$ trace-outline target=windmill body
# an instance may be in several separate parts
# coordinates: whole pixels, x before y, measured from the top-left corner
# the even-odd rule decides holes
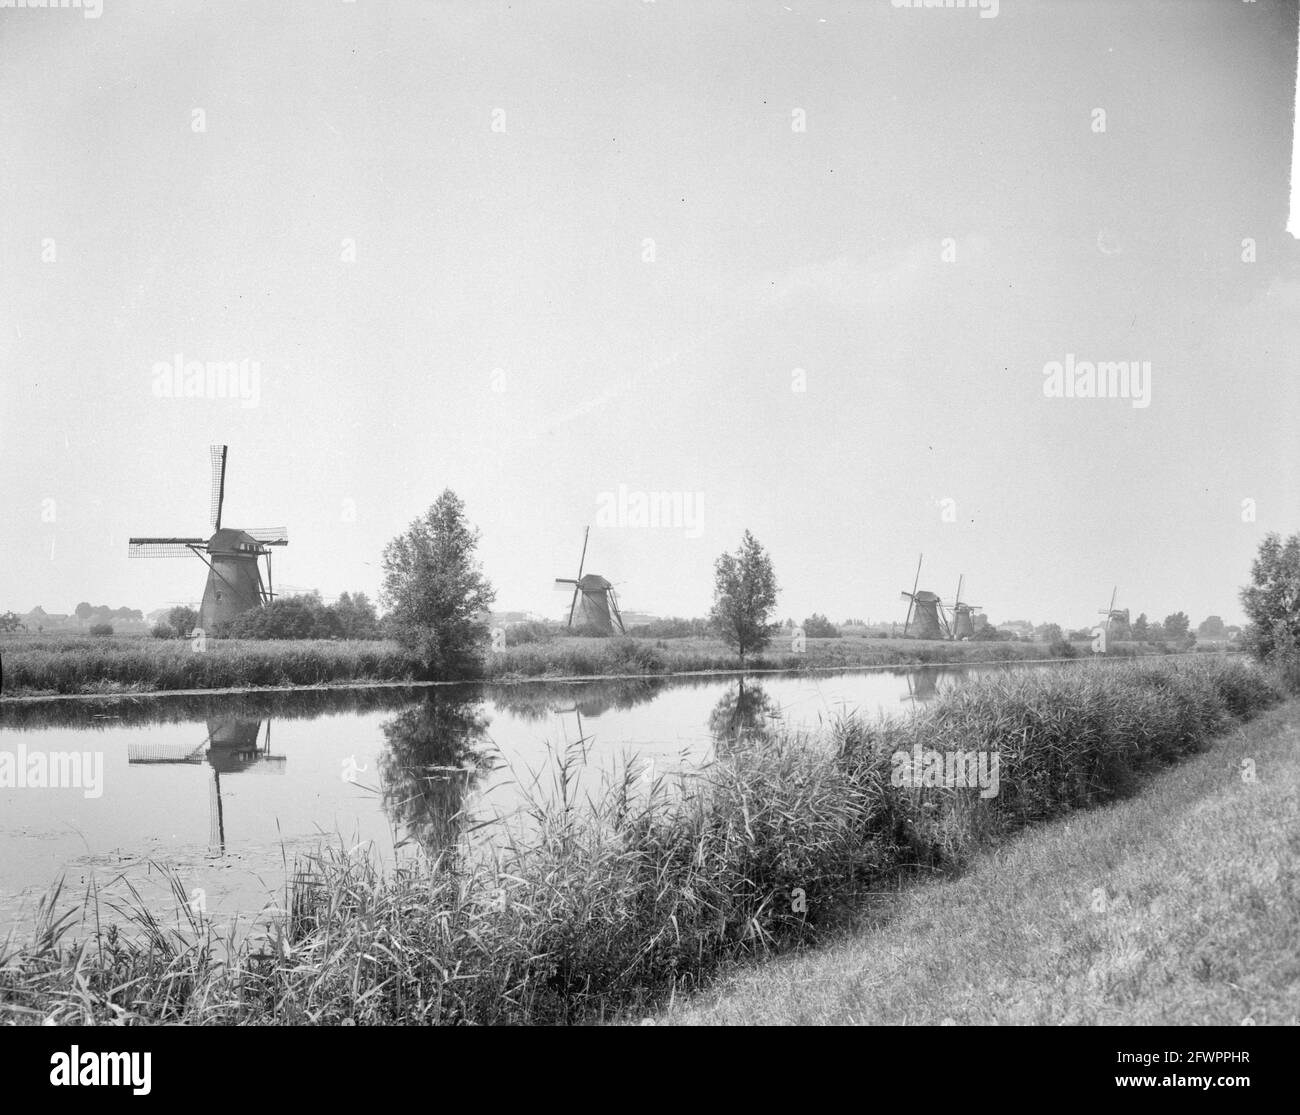
[[[906,626],[910,634],[917,638],[938,640],[946,638],[945,630],[946,624],[940,614],[941,598],[935,593],[925,590],[902,594],[911,600],[911,614]]]
[[[595,574],[583,574],[589,530],[589,526],[585,535],[577,578],[556,578],[555,588],[567,590],[572,585],[572,597],[570,605],[567,626],[573,629],[576,617],[578,626],[600,635],[613,635],[616,626],[620,633],[626,633],[612,583],[602,576]]]
[[[269,603],[274,595],[271,585],[271,547],[287,545],[287,532],[282,528],[222,528],[221,521],[226,476],[227,446],[211,446],[212,482],[210,517],[214,532],[207,540],[200,537],[131,537],[127,550],[130,557],[175,557],[193,554],[202,560],[208,571],[199,614],[199,627],[209,632],[243,613]],[[267,563],[267,577],[263,580],[260,561],[265,556]]]

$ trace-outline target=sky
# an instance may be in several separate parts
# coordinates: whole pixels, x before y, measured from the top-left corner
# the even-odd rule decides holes
[[[920,553],[922,587],[981,605],[992,619],[1090,624],[1118,585],[1117,608],[1242,621],[1237,594],[1264,533],[1300,531],[1300,245],[1285,232],[1296,65],[1296,2],[1004,0],[995,9],[914,9],[874,2],[264,3],[102,2],[101,10],[0,8],[0,609],[68,611],[80,600],[148,609],[200,598],[206,572],[197,560],[128,560],[128,536],[208,534],[208,444],[230,445],[224,526],[287,526],[291,544],[275,553],[276,588],[378,593],[383,548],[448,487],[463,497],[499,607],[562,616],[570,601],[551,581],[576,574],[585,526],[592,527],[585,570],[609,577],[625,610],[702,616],[711,604],[713,561],[750,530],[773,556],[781,616],[902,620]],[[1049,368],[1121,361],[1143,370],[1126,397],[1051,396]],[[158,366],[247,362],[232,391],[175,398]],[[649,525],[631,513],[647,493],[667,493],[683,514]]]

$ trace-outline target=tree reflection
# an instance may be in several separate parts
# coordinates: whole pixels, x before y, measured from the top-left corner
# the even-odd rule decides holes
[[[734,688],[729,687],[710,713],[708,727],[718,749],[723,750],[744,743],[769,741],[781,720],[780,707],[766,694],[757,682],[749,681],[741,677]]]
[[[388,745],[379,760],[384,807],[394,828],[405,829],[405,841],[417,842],[433,854],[454,844],[461,834],[463,801],[491,765],[487,749],[488,718],[483,714],[481,701],[465,694],[432,691],[418,704],[407,709],[381,726]]]

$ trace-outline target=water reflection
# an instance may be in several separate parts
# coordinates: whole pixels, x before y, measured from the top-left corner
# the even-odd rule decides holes
[[[723,751],[743,743],[762,742],[769,740],[780,725],[781,715],[779,706],[771,699],[758,682],[742,677],[725,691],[710,713],[707,726],[717,748]]]
[[[399,843],[416,842],[433,854],[455,845],[464,824],[464,800],[492,767],[487,738],[488,721],[480,699],[462,691],[432,690],[419,702],[380,726],[388,746],[379,759],[383,804],[391,824],[406,835]]]
[[[210,766],[212,775],[209,794],[209,851],[216,855],[224,854],[226,847],[225,819],[221,777],[251,770],[281,774],[285,772],[285,757],[271,753],[271,720],[236,716],[208,718],[206,737],[201,741],[183,740],[171,742],[133,741],[128,743],[127,760],[129,765],[186,764]]]
[[[549,684],[526,683],[509,685],[489,685],[484,687],[484,696],[494,707],[528,720],[539,721],[554,713],[575,712],[581,715],[595,718],[611,710],[627,710],[652,701],[670,687],[675,687],[673,679],[646,677]]]

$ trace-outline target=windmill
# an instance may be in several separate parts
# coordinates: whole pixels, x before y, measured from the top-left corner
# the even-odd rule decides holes
[[[214,533],[207,539],[196,537],[133,537],[128,540],[128,556],[134,558],[168,558],[195,554],[208,568],[208,576],[199,612],[199,627],[208,631],[246,611],[263,606],[273,600],[270,547],[287,545],[287,531],[283,528],[223,528],[221,522],[226,477],[227,445],[212,445],[210,449],[212,480],[210,503],[210,520]],[[266,581],[262,581],[260,559],[264,555],[267,560]]]
[[[903,636],[907,636],[910,628],[915,622],[917,638],[938,640],[953,637],[941,608],[941,599],[937,594],[925,590],[917,591],[917,587],[923,558],[923,553],[919,559],[913,590],[909,592],[903,591],[900,596],[909,600],[908,614],[905,622]]]
[[[973,612],[982,610],[981,606],[961,602],[961,593],[965,574],[959,576],[959,582],[954,603],[949,610],[952,612],[951,637],[954,641],[974,637],[973,620]]]
[[[1114,586],[1109,607],[1097,613],[1106,617],[1103,626],[1108,637],[1110,636],[1110,626],[1113,620],[1118,620],[1123,624],[1124,628],[1128,628],[1130,621],[1128,609],[1118,610],[1114,608],[1117,591],[1117,586]]]
[[[585,532],[577,579],[557,578],[554,583],[557,589],[566,586],[574,586],[567,625],[571,629],[574,625],[575,612],[579,615],[579,627],[588,628],[601,635],[611,635],[616,623],[620,633],[626,634],[612,583],[601,576],[594,574],[583,575],[583,571],[590,527]]]

